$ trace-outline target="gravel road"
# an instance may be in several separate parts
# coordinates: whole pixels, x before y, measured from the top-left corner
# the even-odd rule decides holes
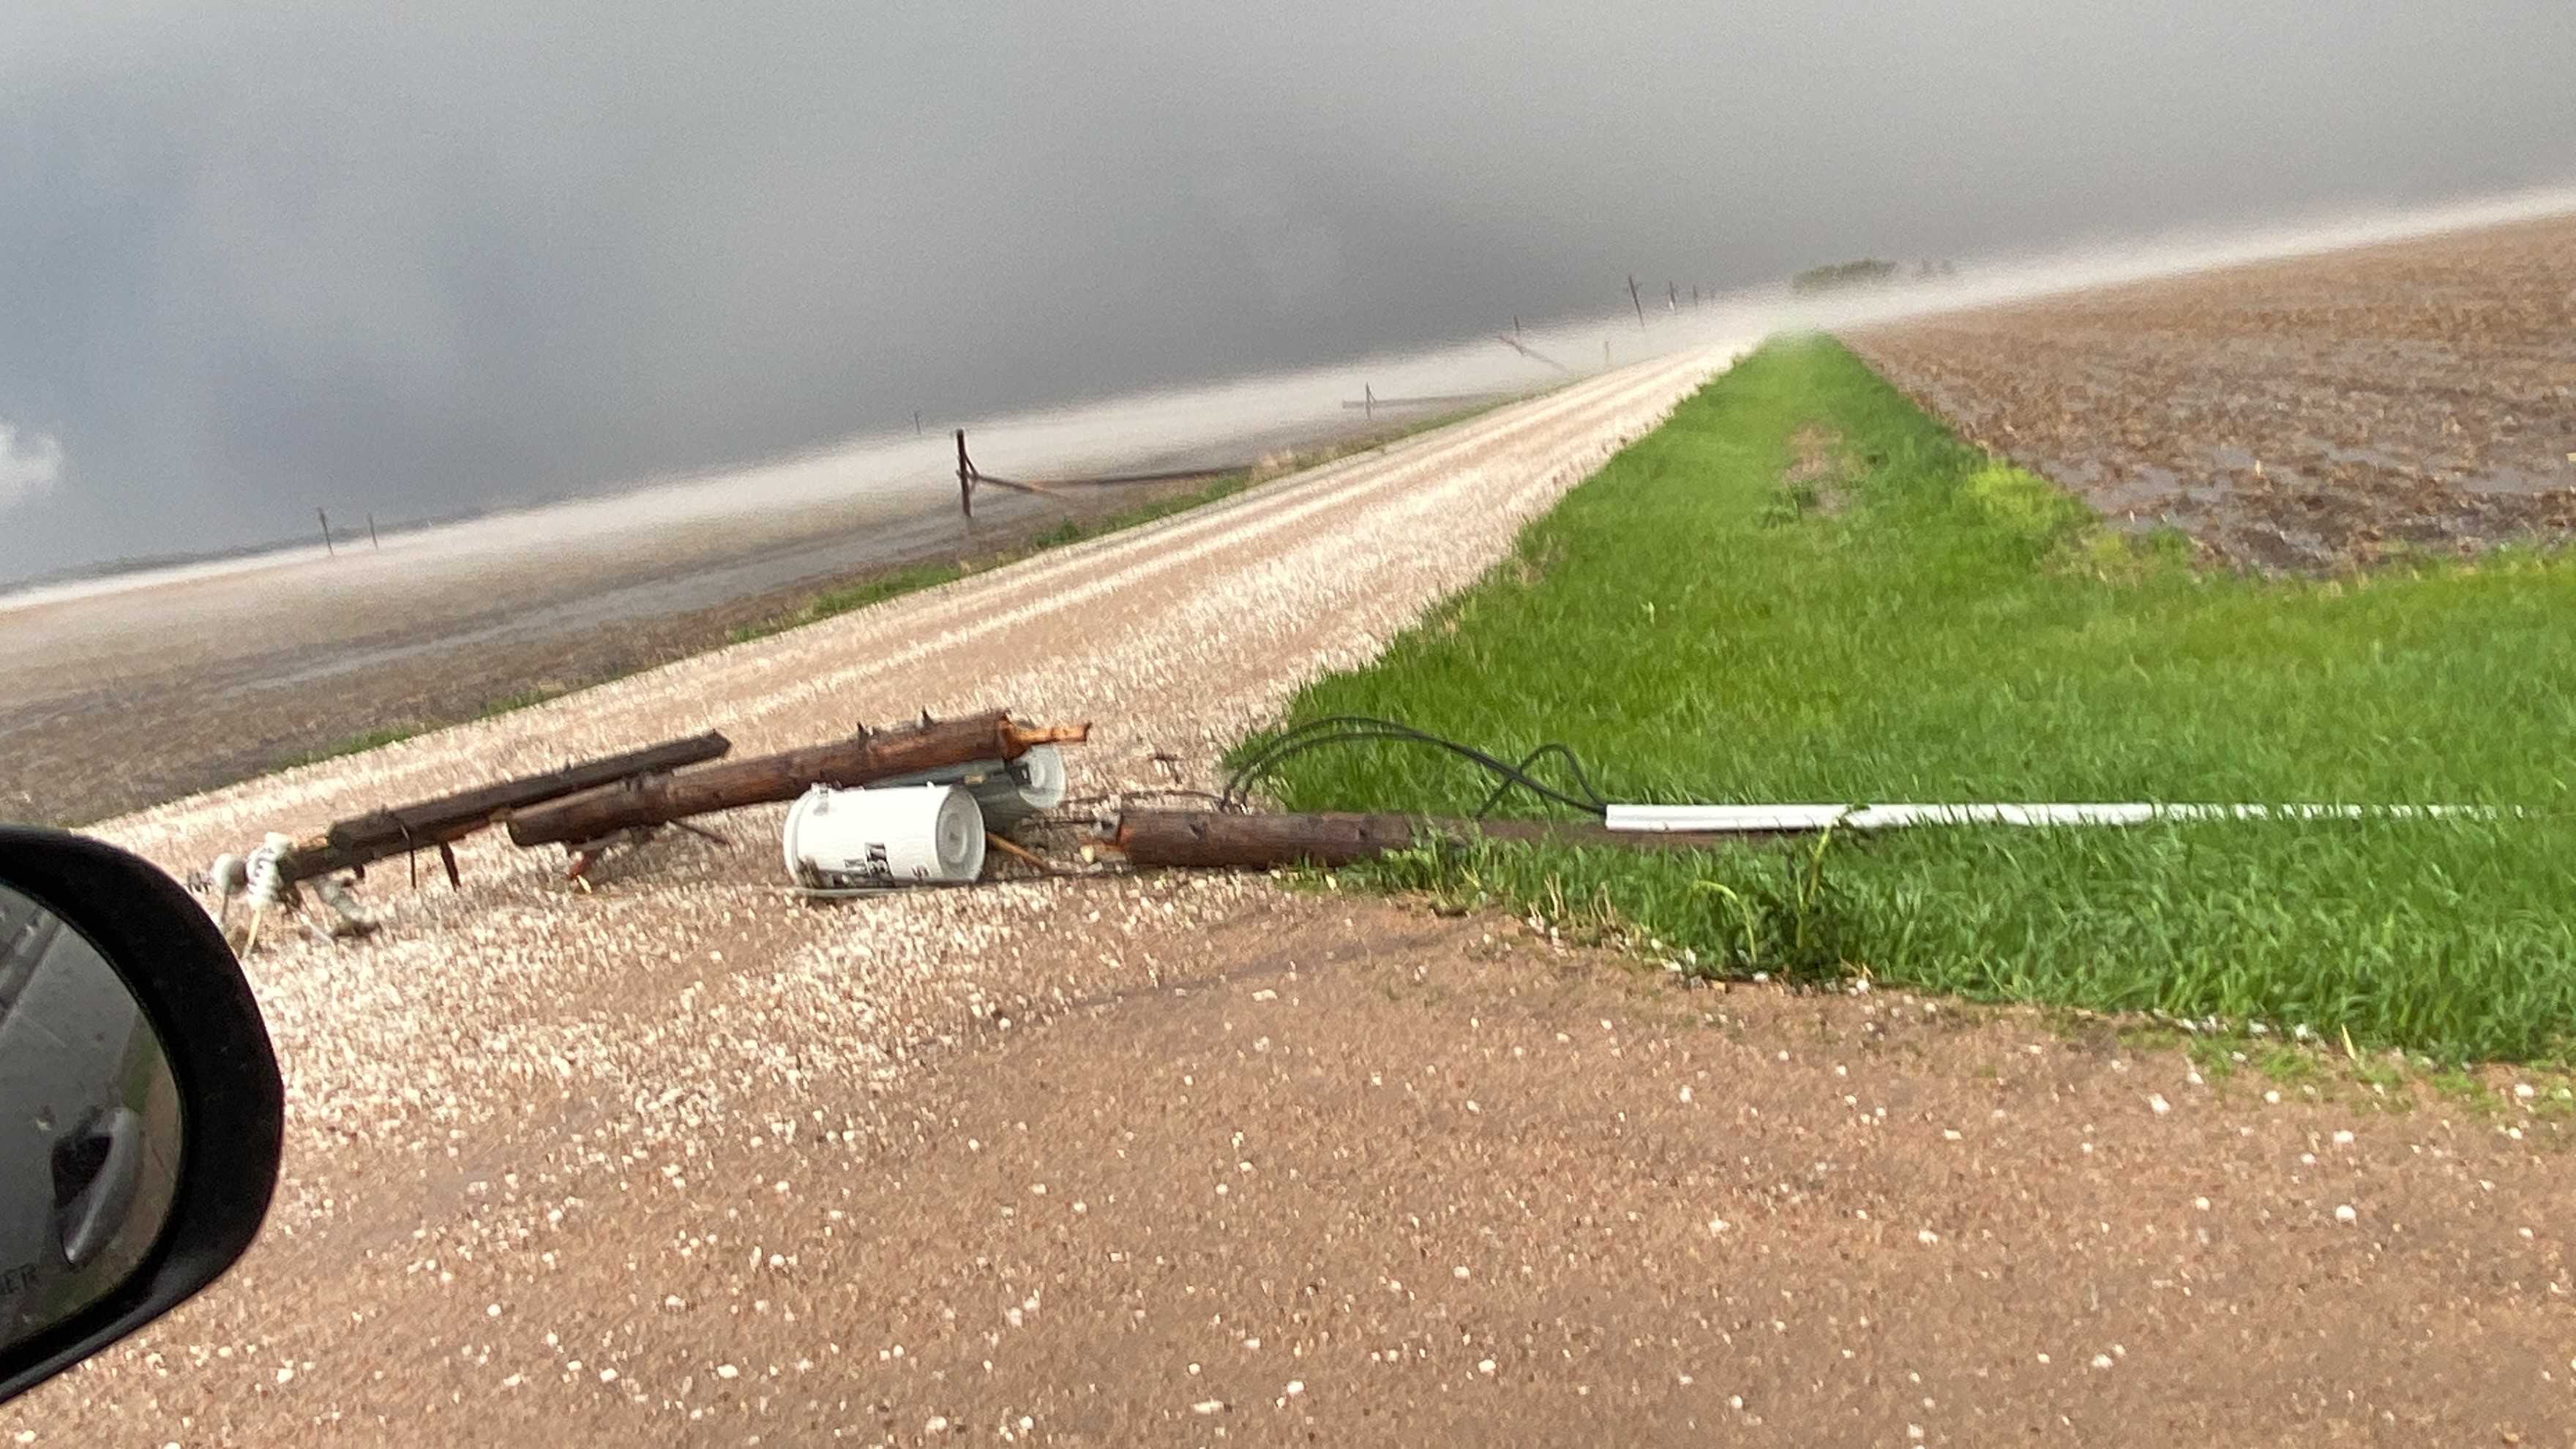
[[[364,947],[284,942],[249,965],[290,1076],[286,1177],[264,1238],[234,1274],[160,1326],[0,1413],[0,1444],[1620,1442],[2567,1442],[2576,1414],[2563,1121],[2546,1089],[2496,1110],[2336,1084],[2203,1079],[2183,1058],[2033,1018],[1885,997],[1680,988],[1526,926],[1216,877],[1060,880],[813,909],[777,890],[772,809],[728,819],[734,849],[675,839],[630,858],[587,898],[561,889],[554,859],[474,842],[462,892],[370,883],[388,928]],[[1633,369],[1166,523],[506,717],[142,813],[103,832],[179,869],[258,832],[714,724],[756,751],[910,714],[996,704],[1099,724],[1081,781],[1160,783],[1159,751],[1202,780],[1217,748],[1312,672],[1356,659],[1497,556],[1515,529],[1721,364],[1713,354]]]
[[[467,889],[402,890],[398,867],[370,881],[386,929],[372,944],[335,950],[282,940],[249,967],[289,1076],[289,1151],[280,1199],[260,1247],[235,1275],[151,1340],[0,1415],[12,1430],[69,1443],[171,1438],[201,1415],[224,1415],[239,1443],[275,1444],[299,1415],[278,1372],[335,1344],[400,1377],[424,1371],[428,1339],[455,1341],[392,1289],[550,1227],[626,1201],[592,1174],[680,1178],[704,1154],[780,1123],[851,1133],[834,1158],[873,1139],[876,1095],[900,1081],[902,1063],[1006,998],[1042,999],[1152,981],[1159,956],[1120,943],[1167,917],[1146,898],[1054,883],[815,910],[780,892],[774,808],[729,818],[732,851],[678,838],[632,857],[587,899],[564,891],[558,855],[514,852],[497,833],[460,849]],[[1084,789],[1167,779],[1150,756],[1172,754],[1195,779],[1221,746],[1314,673],[1356,660],[1498,556],[1516,530],[1722,365],[1721,355],[1692,354],[1627,369],[1184,515],[812,627],[682,662],[553,703],[164,806],[99,829],[178,872],[276,829],[300,831],[366,808],[706,728],[722,728],[745,754],[828,738],[862,723],[1007,705],[1032,718],[1098,722],[1075,767]],[[220,1350],[195,1390],[174,1394],[159,1369]],[[1057,925],[1071,913],[1089,930],[1082,950],[1059,948]],[[1218,882],[1211,901],[1249,889]]]

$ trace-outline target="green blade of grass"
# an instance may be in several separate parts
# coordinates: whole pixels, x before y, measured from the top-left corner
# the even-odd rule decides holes
[[[1525,848],[1442,855],[1379,871],[1393,883],[1477,891],[1525,909],[1556,899],[1603,901],[1628,926],[1692,950],[1710,968],[1812,977],[1840,969],[1976,997],[2259,1020],[2456,1057],[2559,1058],[2576,1034],[2576,933],[2564,909],[2576,835],[2562,757],[2576,724],[2576,564],[2529,551],[2336,579],[2269,580],[2195,573],[2177,535],[2113,532],[2058,488],[1962,445],[1829,339],[1773,342],[1691,400],[1528,529],[1505,562],[1362,669],[1317,681],[1291,704],[1287,724],[1334,714],[1385,715],[1515,756],[1548,739],[1572,744],[1613,798],[1645,802],[1934,800],[2461,801],[2531,806],[2527,817],[2485,821],[2196,823],[2102,830],[1939,829],[1836,840],[1825,854],[1756,850],[1672,856]],[[1490,783],[1434,755],[1358,746],[1297,757],[1274,784],[1291,807],[1458,812]],[[1830,439],[1830,478],[1805,455]]]

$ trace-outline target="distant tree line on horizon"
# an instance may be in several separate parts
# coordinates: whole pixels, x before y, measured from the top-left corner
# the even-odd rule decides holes
[[[1800,294],[1881,285],[1898,279],[1901,269],[1899,263],[1876,258],[1863,259],[1817,266],[1798,273],[1791,280],[1792,290]],[[1917,262],[1913,276],[1917,281],[1956,276],[1955,264],[1946,260]]]

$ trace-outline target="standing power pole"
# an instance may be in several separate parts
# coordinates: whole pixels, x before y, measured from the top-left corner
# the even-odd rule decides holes
[[[913,413],[917,437],[923,436],[923,424],[920,410],[916,409]]]
[[[333,543],[326,512],[321,508],[317,506],[317,517],[320,521],[324,541],[326,548],[326,557],[335,556],[336,552]]]
[[[1364,383],[1364,418],[1373,420],[1374,404],[1373,387]]]
[[[961,498],[961,509],[964,516],[970,523],[972,518],[971,489],[973,470],[968,457],[964,430],[960,428],[954,431],[958,464],[957,469]]]
[[[372,549],[380,551],[381,546],[377,531],[376,522],[373,515],[371,511],[367,515],[367,525]]]
[[[1611,364],[1611,340],[1605,336],[1604,343],[1604,364],[1606,370]]]
[[[1639,326],[1641,331],[1645,329],[1645,321],[1640,298],[1638,284],[1631,273],[1627,279],[1627,286],[1632,298],[1632,305],[1635,309]]]
[[[1517,340],[1522,336],[1522,324],[1519,315],[1513,316],[1513,336]]]
[[[1678,285],[1668,280],[1668,311],[1678,312]]]
[[[1701,290],[1699,286],[1695,284],[1693,291],[1693,301],[1695,310],[1701,305]]]

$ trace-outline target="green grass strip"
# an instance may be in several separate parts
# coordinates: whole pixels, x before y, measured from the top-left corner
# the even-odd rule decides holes
[[[1771,848],[1654,856],[1549,847],[1417,856],[1375,868],[1379,879],[1656,936],[1709,971],[1823,978],[1851,973],[1980,998],[2259,1021],[2460,1058],[2566,1059],[2576,1022],[2576,822],[2568,806],[2569,741],[2576,738],[2576,564],[2529,550],[2327,580],[2266,580],[2195,572],[2178,537],[2113,533],[2061,490],[1959,443],[1835,343],[1807,338],[1772,343],[1695,396],[1524,532],[1507,561],[1359,670],[1318,681],[1293,701],[1287,723],[1338,713],[1382,714],[1515,755],[1549,739],[1572,744],[1613,798],[1654,802],[2049,800],[2488,802],[2538,807],[2541,817],[2492,821],[2198,824],[2103,830],[1936,829]],[[1274,788],[1290,807],[1458,811],[1480,799],[1487,783],[1442,756],[1360,745],[1299,757]]]

